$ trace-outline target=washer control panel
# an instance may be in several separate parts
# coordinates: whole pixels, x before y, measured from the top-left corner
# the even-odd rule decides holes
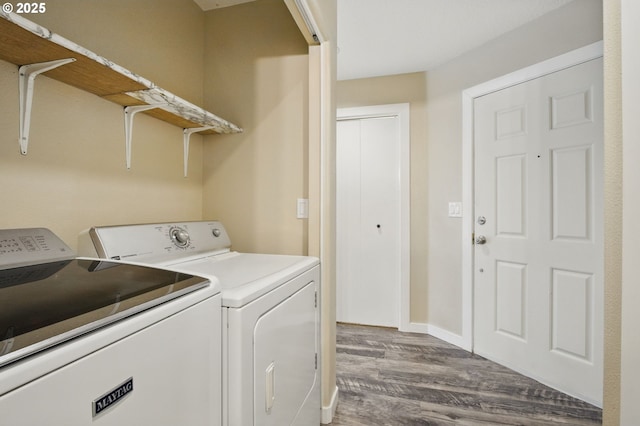
[[[26,228],[22,229],[14,229],[0,230],[0,269],[7,269],[16,267],[68,260],[75,258],[75,253],[58,237],[51,230],[44,228]]]
[[[193,221],[195,222],[167,223],[95,227],[81,233],[79,241],[79,254],[82,256],[133,261],[138,262],[162,263],[188,256],[204,253],[230,251],[231,242],[223,225],[216,221]]]

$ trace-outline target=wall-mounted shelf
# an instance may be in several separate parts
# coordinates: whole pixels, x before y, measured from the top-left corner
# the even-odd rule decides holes
[[[96,95],[125,107],[153,105],[153,107],[141,112],[185,129],[199,129],[197,133],[206,134],[219,133],[223,134],[243,132],[241,128],[157,86],[150,81],[78,45],[19,15],[0,11],[0,59],[20,66],[42,64],[53,61],[70,60],[68,63],[46,71],[41,74]],[[127,168],[130,168],[130,139],[127,142]],[[125,113],[126,132],[130,138],[131,128]],[[188,153],[188,137],[192,132],[185,132],[185,152]],[[25,141],[21,140],[21,148],[28,143],[28,128]],[[24,115],[29,116],[27,105]]]

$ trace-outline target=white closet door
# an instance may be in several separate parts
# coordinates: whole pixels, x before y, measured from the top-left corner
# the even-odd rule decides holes
[[[339,121],[337,125],[337,193],[337,320],[343,322],[395,327],[399,324],[400,252],[400,157],[399,118],[394,116]]]

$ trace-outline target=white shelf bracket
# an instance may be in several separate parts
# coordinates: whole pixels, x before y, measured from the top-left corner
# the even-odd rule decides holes
[[[125,139],[126,161],[126,167],[128,170],[131,169],[131,154],[133,123],[134,116],[139,112],[147,111],[151,109],[160,108],[167,105],[166,103],[160,103],[156,104],[128,106],[124,108],[125,128]]]
[[[26,155],[28,150],[29,136],[31,115],[35,78],[40,74],[77,60],[74,58],[68,58],[59,60],[24,65],[19,67],[19,75],[20,117],[19,141],[21,154]]]
[[[203,126],[205,127],[191,128],[186,128],[183,130],[184,148],[184,177],[187,177],[188,171],[189,147],[191,134],[212,129],[215,127],[211,126]]]

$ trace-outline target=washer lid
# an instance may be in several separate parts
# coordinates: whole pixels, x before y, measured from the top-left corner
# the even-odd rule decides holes
[[[32,354],[183,295],[209,286],[209,280],[191,275],[162,269],[102,261],[76,259],[0,270],[0,366]],[[203,290],[203,298],[212,295]]]

